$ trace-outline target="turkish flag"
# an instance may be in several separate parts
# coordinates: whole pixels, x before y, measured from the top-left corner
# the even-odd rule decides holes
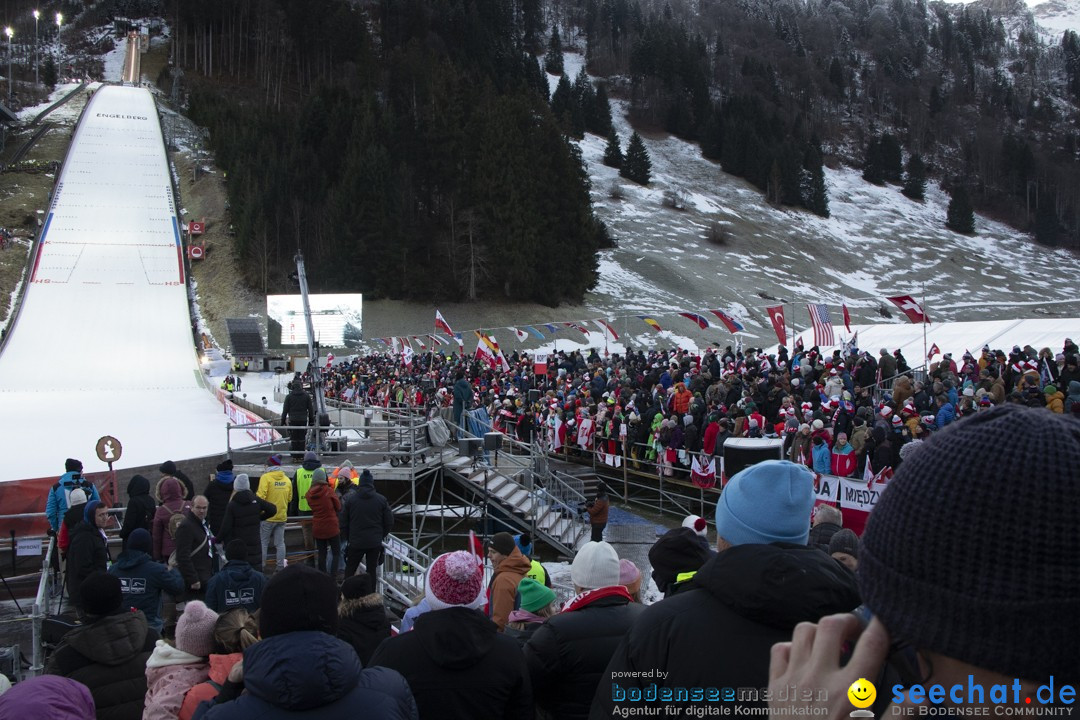
[[[931,322],[921,306],[915,299],[908,295],[901,296],[889,297],[887,299],[896,305],[908,318],[913,323],[918,324]]]
[[[786,346],[787,339],[783,305],[766,308],[780,344]]]

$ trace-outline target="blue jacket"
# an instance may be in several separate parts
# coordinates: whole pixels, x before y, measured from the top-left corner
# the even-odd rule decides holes
[[[241,560],[231,560],[209,580],[205,601],[208,607],[216,612],[221,613],[241,607],[252,613],[259,609],[263,590],[267,582],[266,576],[253,568],[249,562]]]
[[[939,407],[936,417],[936,425],[938,429],[944,428],[948,424],[954,421],[956,413],[955,407],[951,402]]]
[[[142,610],[150,627],[160,632],[163,626],[161,615],[161,593],[166,592],[173,595],[181,595],[184,590],[184,583],[178,570],[170,570],[163,564],[154,561],[147,553],[137,550],[125,549],[109,569],[109,573],[120,578],[124,601],[127,606]]]
[[[244,684],[246,692],[237,699],[214,706],[201,717],[207,720],[272,720],[298,718],[325,720],[389,720],[418,718],[417,708],[408,684],[398,672],[380,667],[364,669],[352,647],[342,640],[318,631],[301,631],[269,637],[249,647],[244,653]]]
[[[831,464],[831,452],[827,444],[823,442],[819,445],[812,445],[813,468],[815,472],[827,475],[832,473]]]
[[[80,487],[87,491],[87,501],[100,500],[100,496],[96,487],[90,482],[81,477],[81,473],[71,471],[63,474],[60,478],[58,483],[52,486],[47,499],[46,512],[47,518],[53,531],[58,532],[60,528],[60,524],[68,507],[68,496],[76,487]],[[78,480],[74,479],[76,475],[80,476]]]

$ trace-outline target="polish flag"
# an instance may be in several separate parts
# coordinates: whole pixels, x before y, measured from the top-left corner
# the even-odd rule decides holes
[[[436,310],[435,319],[435,327],[440,330],[452,337],[456,336],[450,327],[441,314],[440,310]]]

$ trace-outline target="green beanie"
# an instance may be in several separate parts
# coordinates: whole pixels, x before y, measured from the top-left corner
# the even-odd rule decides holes
[[[518,586],[518,593],[520,597],[520,608],[529,612],[534,613],[555,601],[556,595],[551,589],[531,578],[523,578]]]

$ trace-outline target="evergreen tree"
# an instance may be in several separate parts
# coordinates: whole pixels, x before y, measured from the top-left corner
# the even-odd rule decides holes
[[[621,176],[641,185],[648,185],[651,178],[651,160],[640,136],[635,131],[630,138],[620,171]]]
[[[550,40],[544,63],[546,72],[555,75],[563,75],[564,71],[563,51],[557,26],[553,26]]]
[[[607,143],[603,158],[603,163],[610,167],[617,168],[621,168],[624,160],[619,139],[614,127],[610,127],[607,139]]]
[[[803,205],[813,213],[827,219],[830,215],[828,204],[828,195],[823,166],[823,160],[819,142],[814,138],[805,153],[804,158],[802,190]]]
[[[1052,247],[1057,245],[1059,230],[1059,222],[1050,193],[1046,191],[1039,192],[1035,221],[1035,240],[1041,244]]]
[[[902,178],[903,167],[902,162],[902,151],[898,139],[889,133],[884,133],[881,137],[879,147],[879,160],[881,164],[881,174],[886,181],[895,182],[900,182]]]
[[[909,198],[914,200],[921,201],[925,198],[926,180],[926,169],[925,164],[922,160],[920,155],[914,153],[908,160],[906,170],[906,174],[902,193]]]
[[[837,90],[841,97],[843,97],[845,88],[843,70],[840,62],[837,57],[833,57],[829,69],[829,80]]]
[[[567,134],[572,134],[573,115],[575,102],[573,89],[566,75],[561,75],[551,98],[551,112]]]
[[[957,184],[952,191],[947,213],[946,227],[958,233],[965,234],[974,234],[975,228],[973,208],[966,187],[962,184]]]
[[[598,135],[607,136],[612,128],[611,109],[605,82],[599,82],[596,88],[595,97],[595,111],[594,111],[596,126],[591,131]]]
[[[884,184],[884,176],[882,170],[882,165],[879,139],[875,137],[870,140],[865,153],[863,179],[871,183],[879,185]]]

